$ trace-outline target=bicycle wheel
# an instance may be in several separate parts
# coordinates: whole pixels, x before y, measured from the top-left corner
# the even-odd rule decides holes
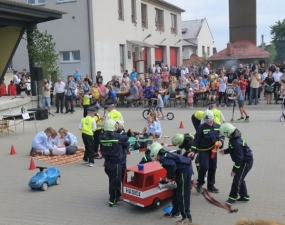
[[[174,114],[172,112],[168,112],[170,113],[167,113],[167,119],[169,120],[173,120],[174,118]]]
[[[146,119],[150,113],[150,109],[145,109],[142,114],[143,118]]]

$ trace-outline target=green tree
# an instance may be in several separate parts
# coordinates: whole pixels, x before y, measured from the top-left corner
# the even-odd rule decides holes
[[[272,42],[270,45],[266,45],[264,50],[270,53],[270,56],[268,60],[269,63],[274,62],[275,62],[276,58],[276,54],[277,54],[275,46],[276,45]]]
[[[272,37],[273,35],[273,41],[271,41],[275,44],[276,52],[276,56],[275,60],[277,61],[281,61],[285,60],[285,19],[281,20],[283,21],[276,21],[274,25],[270,26],[271,32]]]
[[[55,50],[56,43],[53,40],[53,39],[52,35],[48,34],[47,31],[43,32],[41,32],[34,26],[33,26],[30,31],[27,35],[27,39],[31,39],[32,44],[28,44],[27,46],[30,58],[35,64],[35,65],[43,68],[43,75],[46,79],[49,74],[52,76],[52,80],[55,81],[57,78],[59,74],[59,69],[57,65],[57,60],[59,55]]]

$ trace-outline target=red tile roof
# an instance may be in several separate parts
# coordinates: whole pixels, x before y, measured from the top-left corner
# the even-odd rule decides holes
[[[195,63],[196,65],[200,65],[203,61],[203,59],[199,57],[195,54],[191,54],[190,58],[188,59],[184,59],[183,62],[184,65],[193,65]]]
[[[239,40],[233,43],[228,43],[227,48],[211,56],[208,60],[213,60],[211,61],[219,60],[240,59],[264,59],[269,58],[270,53],[256,46],[251,42],[247,40]]]

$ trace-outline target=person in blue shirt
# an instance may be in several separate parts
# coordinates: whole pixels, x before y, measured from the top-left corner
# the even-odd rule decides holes
[[[241,120],[249,121],[249,116],[244,108],[244,98],[241,90],[239,86],[239,82],[236,78],[234,81],[233,79],[233,83],[235,95],[234,99],[238,101],[238,104],[241,116],[238,120],[240,121]],[[246,116],[244,119],[244,115]]]
[[[203,77],[202,82],[205,84],[203,85],[207,85],[208,81],[209,83],[208,79],[208,75],[204,75],[204,79]]]
[[[73,114],[74,110],[73,104],[75,95],[76,86],[75,82],[72,81],[72,75],[68,76],[68,80],[65,87],[66,91],[65,98],[65,106],[66,110],[65,114],[69,113]]]
[[[154,159],[158,160],[161,165],[166,171],[166,176],[163,180],[167,182],[175,181],[177,184],[177,188],[173,189],[172,204],[172,212],[163,214],[166,217],[178,217],[182,214],[182,219],[174,223],[177,225],[183,225],[181,224],[187,225],[192,223],[192,217],[190,213],[190,202],[191,188],[190,190],[191,182],[191,177],[193,172],[191,164],[191,159],[183,156],[174,154],[164,150],[160,143],[154,141],[148,148],[150,151],[150,157]]]
[[[143,128],[142,135],[146,134],[150,137],[155,138],[159,138],[161,135],[161,128],[160,128],[158,123],[154,119],[152,116],[149,116],[147,119],[147,121],[145,127]]]
[[[199,84],[199,88],[205,88],[205,85],[203,81],[202,82],[202,77],[198,77]]]
[[[135,81],[133,80],[138,78],[138,75],[136,71],[135,70],[134,68],[130,74],[130,77],[132,82]]]
[[[76,69],[74,74],[73,75],[75,83],[76,82],[80,79],[82,75],[79,71],[80,70]]]
[[[218,151],[222,155],[226,154],[230,154],[231,158],[234,163],[231,173],[233,180],[230,193],[227,201],[225,202],[230,205],[231,205],[237,201],[242,202],[247,202],[250,200],[250,196],[248,194],[246,184],[244,180],[247,174],[251,169],[253,165],[253,156],[252,152],[245,139],[239,130],[235,128],[232,124],[228,123],[223,123],[220,128],[220,133],[225,136],[229,138],[229,147],[226,149]],[[240,198],[237,198],[239,194]]]
[[[71,133],[69,132],[64,128],[60,128],[58,132],[62,136],[64,141],[64,145],[66,146],[66,154],[73,154],[78,150],[77,143],[78,145],[77,137]]]
[[[32,148],[30,152],[30,156],[34,156],[38,154],[45,155],[50,155],[50,151],[48,151],[54,147],[48,142],[48,138],[55,132],[53,128],[49,127],[44,130],[46,131],[42,131],[37,134],[36,135],[33,139],[32,142]]]

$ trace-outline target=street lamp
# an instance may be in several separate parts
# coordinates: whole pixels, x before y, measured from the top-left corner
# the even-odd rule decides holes
[[[152,35],[153,34],[148,34],[147,36],[143,41],[147,40],[146,39],[151,37]]]
[[[174,45],[175,45],[182,41],[180,38]]]

